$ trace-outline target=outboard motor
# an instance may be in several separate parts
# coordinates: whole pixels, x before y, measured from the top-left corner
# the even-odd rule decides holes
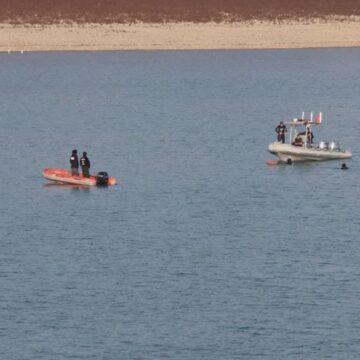
[[[108,185],[109,179],[108,173],[106,172],[98,172],[96,178],[96,185],[100,186],[104,186]]]

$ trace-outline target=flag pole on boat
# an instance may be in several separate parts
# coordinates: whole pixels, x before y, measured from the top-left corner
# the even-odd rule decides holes
[[[317,124],[321,124],[322,120],[322,112],[318,112],[320,113],[315,117],[315,123]]]

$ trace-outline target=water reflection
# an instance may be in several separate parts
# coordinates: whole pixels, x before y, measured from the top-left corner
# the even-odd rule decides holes
[[[91,191],[91,187],[89,186],[81,185],[73,184],[75,185],[69,184],[49,183],[45,183],[47,184],[43,184],[43,188],[53,190],[55,189],[68,190],[75,192],[79,192],[80,191],[85,192],[89,192]]]

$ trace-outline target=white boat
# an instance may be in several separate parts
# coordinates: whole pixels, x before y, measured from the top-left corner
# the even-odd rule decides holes
[[[313,144],[312,139],[312,128],[322,123],[322,114],[320,113],[313,119],[312,114],[310,119],[305,119],[303,114],[302,118],[297,118],[283,123],[290,126],[289,137],[288,143],[284,143],[276,141],[268,145],[268,151],[278,157],[280,161],[290,163],[302,161],[318,161],[342,159],[348,159],[352,157],[352,153],[350,151],[341,149],[338,143],[334,142],[321,141],[317,144]],[[298,131],[302,128],[303,131]]]

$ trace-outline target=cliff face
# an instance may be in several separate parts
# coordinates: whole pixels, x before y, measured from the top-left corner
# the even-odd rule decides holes
[[[138,21],[153,22],[176,21],[188,21],[199,22],[228,20],[229,21],[258,19],[262,20],[289,19],[319,17],[325,17],[335,15],[345,16],[360,15],[360,0],[247,0],[0,0],[0,22],[21,23],[25,22],[32,23],[50,23],[64,21],[109,23],[114,22],[131,22]]]

